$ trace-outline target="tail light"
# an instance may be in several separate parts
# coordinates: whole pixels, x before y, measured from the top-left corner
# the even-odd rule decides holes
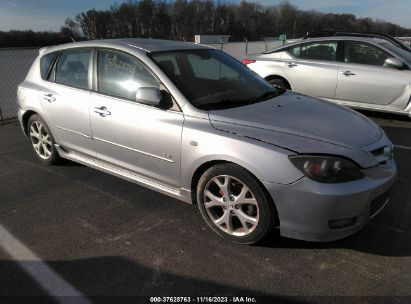
[[[242,64],[246,65],[256,62],[256,60],[244,59],[242,59],[241,62]]]

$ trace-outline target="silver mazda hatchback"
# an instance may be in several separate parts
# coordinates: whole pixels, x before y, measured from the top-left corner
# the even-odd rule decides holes
[[[64,158],[104,171],[189,203],[197,204],[204,220],[217,234],[238,243],[249,244],[257,242],[277,226],[282,236],[311,241],[331,241],[348,236],[358,231],[387,204],[391,187],[397,175],[392,143],[378,126],[361,114],[326,101],[275,88],[239,62],[223,52],[204,46],[165,40],[121,39],[80,42],[42,49],[26,78],[18,87],[19,121],[38,159],[45,164],[53,164]]]

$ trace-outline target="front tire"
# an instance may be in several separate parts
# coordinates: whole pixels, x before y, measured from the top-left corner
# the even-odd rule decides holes
[[[60,159],[57,151],[55,147],[55,141],[48,127],[42,118],[39,115],[35,114],[29,118],[27,126],[27,133],[31,144],[37,158],[43,163],[49,165],[57,163]]]
[[[277,217],[276,209],[272,201],[266,195],[263,189],[254,176],[238,165],[226,163],[214,166],[207,170],[200,178],[197,188],[197,200],[199,209],[203,218],[213,231],[219,235],[236,243],[245,244],[252,244],[258,242],[268,234],[274,228]]]

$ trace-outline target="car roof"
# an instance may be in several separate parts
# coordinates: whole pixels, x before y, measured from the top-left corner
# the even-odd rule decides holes
[[[210,47],[204,45],[187,42],[174,41],[170,40],[155,39],[135,38],[123,38],[119,39],[115,39],[93,40],[69,43],[51,47],[44,48],[40,53],[47,52],[47,53],[51,52],[70,48],[91,47],[103,47],[110,48],[129,49],[131,48],[138,51],[148,53],[152,52],[165,51],[179,50],[186,49],[209,49]]]
[[[277,50],[289,47],[295,45],[311,42],[322,41],[342,41],[346,40],[355,41],[367,42],[373,44],[379,44],[390,43],[387,41],[382,39],[376,38],[369,38],[354,36],[334,36],[330,37],[323,37],[311,38],[303,39],[287,44],[274,48],[267,53],[269,53],[275,50]]]

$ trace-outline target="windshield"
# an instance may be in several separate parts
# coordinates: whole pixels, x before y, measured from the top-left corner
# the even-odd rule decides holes
[[[223,52],[212,49],[200,49],[198,50],[182,50],[162,52],[155,52],[150,54],[151,57],[162,70],[174,83],[191,103],[198,108],[207,110],[220,108],[240,106],[266,100],[283,92],[273,87],[260,77],[239,62]]]
[[[396,46],[390,43],[382,43],[380,44],[394,53],[398,56],[402,58],[408,65],[411,65],[411,51],[407,51]]]

